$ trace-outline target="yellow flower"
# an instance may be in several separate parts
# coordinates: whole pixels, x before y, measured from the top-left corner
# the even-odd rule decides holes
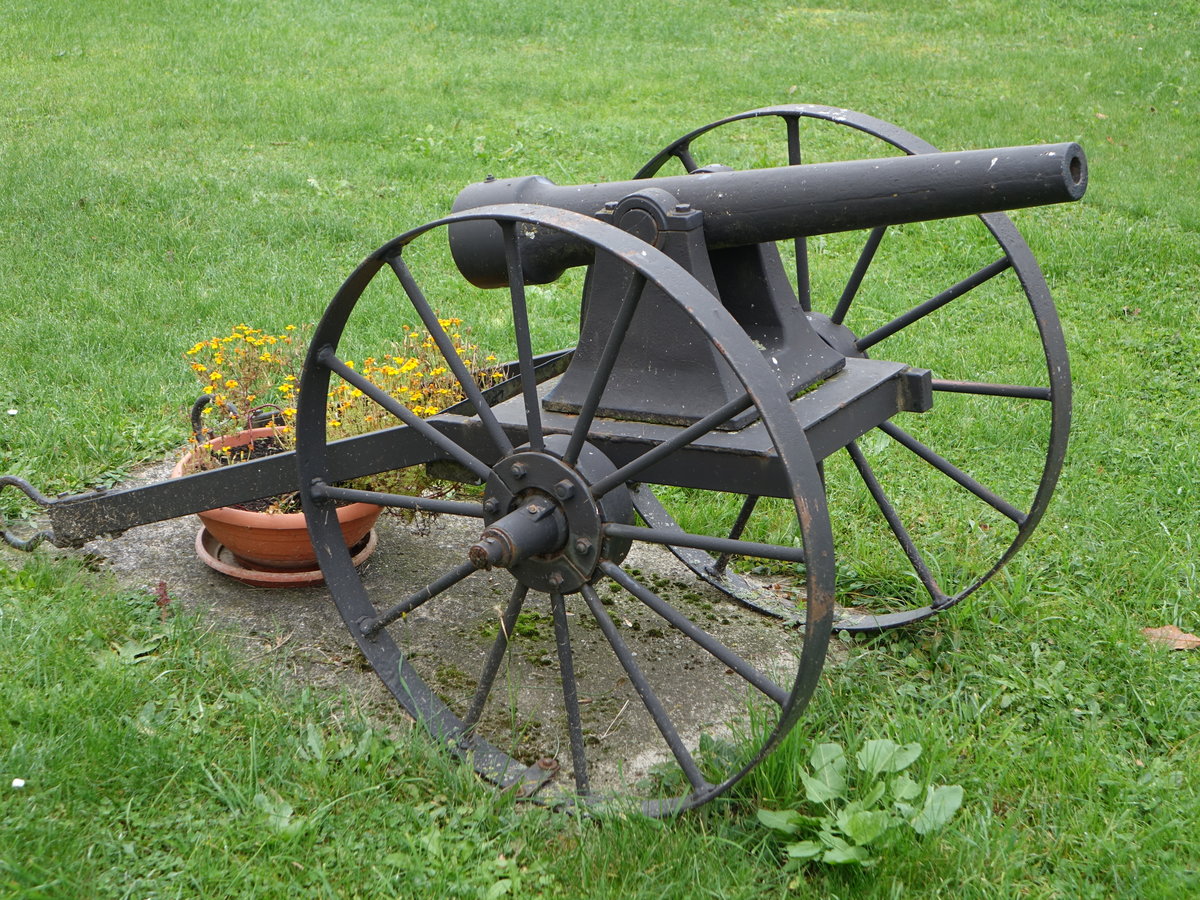
[[[225,387],[231,390],[238,387],[238,383],[235,379],[230,379],[225,381]]]

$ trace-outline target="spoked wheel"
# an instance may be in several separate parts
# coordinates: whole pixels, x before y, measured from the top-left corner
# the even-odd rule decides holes
[[[833,570],[832,537],[816,462],[777,380],[747,336],[707,290],[665,255],[611,225],[561,210],[513,203],[460,212],[408,232],[371,255],[338,291],[314,334],[300,389],[297,454],[301,467],[302,501],[323,573],[347,627],[384,684],[412,716],[492,782],[533,796],[559,769],[557,756],[569,756],[573,787],[566,794],[590,802],[609,794],[596,770],[614,771],[622,794],[641,776],[636,793],[646,814],[662,815],[690,808],[717,796],[743,777],[789,731],[808,701],[823,665],[832,620]],[[571,236],[624,266],[629,285],[579,414],[547,413],[538,398],[537,295],[512,277],[507,306],[432,273],[426,279],[475,321],[506,319],[520,387],[508,400],[491,400],[462,361],[417,276],[444,243],[445,229],[460,222],[499,229],[510,273],[520,273],[523,235],[552,231]],[[629,483],[670,468],[674,452],[695,453],[723,421],[753,407],[773,447],[772,492],[789,504],[800,546],[767,546],[713,537],[700,529],[676,533],[634,526]],[[632,444],[618,434],[624,424],[596,416],[629,323],[649,287],[682,307],[729,363],[746,393],[688,427],[661,427],[662,440]],[[425,448],[391,465],[451,462],[483,485],[478,498],[467,501],[353,490],[328,484],[327,394],[340,380],[363,392],[400,423],[406,449],[415,430],[425,438]],[[681,590],[638,555],[669,540],[782,563],[804,558],[807,628],[766,647],[752,627],[718,633],[728,619],[690,585]],[[392,328],[419,320],[460,383],[467,408],[426,420],[359,374],[338,346],[354,346],[347,325],[379,327],[378,315],[389,316]],[[439,511],[435,542],[406,551],[423,558],[425,575],[387,600],[391,585],[371,574],[364,584],[338,536],[333,503],[340,500],[371,500],[387,506]],[[641,722],[657,749],[612,750],[616,734]]]
[[[997,572],[1023,545],[1044,515],[1062,466],[1068,439],[1071,391],[1067,354],[1057,313],[1039,267],[1008,216],[996,214],[803,239],[779,246],[800,306],[826,342],[848,356],[871,356],[933,371],[934,407],[926,413],[901,413],[822,462],[839,556],[839,602],[834,629],[875,632],[924,619],[961,601]],[[809,104],[757,109],[707,125],[672,142],[636,174],[638,178],[693,172],[714,162],[742,168],[933,152],[937,148],[892,124],[850,111]],[[732,559],[680,548],[679,557],[701,577],[742,602],[786,618],[798,617],[785,581]],[[754,537],[779,530],[772,503],[750,496],[728,505],[729,535]],[[639,498],[638,512],[655,527],[672,528],[688,519],[675,511],[691,502],[678,492],[656,490]]]

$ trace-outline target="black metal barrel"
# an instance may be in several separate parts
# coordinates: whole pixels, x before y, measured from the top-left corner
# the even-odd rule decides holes
[[[455,211],[502,203],[534,203],[596,216],[607,205],[651,187],[668,192],[679,203],[702,211],[705,238],[710,249],[778,241],[791,238],[1076,201],[1086,190],[1088,166],[1081,146],[1070,142],[737,171],[723,170],[652,179],[562,187],[541,176],[486,181],[464,188],[453,205]],[[450,243],[454,259],[464,277],[479,287],[500,287],[508,283],[500,228],[489,221],[476,221],[450,226]],[[558,235],[540,232],[524,235],[520,245],[527,284],[552,282],[567,268],[591,263],[590,250]]]

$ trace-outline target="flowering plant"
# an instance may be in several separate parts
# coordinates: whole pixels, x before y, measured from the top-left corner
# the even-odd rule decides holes
[[[227,334],[198,342],[184,353],[205,392],[193,410],[193,433],[189,471],[198,471],[294,448],[298,380],[306,350],[305,329],[288,324],[281,334],[271,334],[242,323]],[[344,362],[421,417],[431,416],[464,399],[464,391],[442,357],[429,331],[405,325],[400,339],[384,354]],[[340,380],[329,389],[327,419],[328,440],[348,437],[395,425],[396,421],[357,388]],[[444,318],[438,323],[450,335],[455,351],[483,388],[505,378],[493,355],[483,357],[460,318]],[[358,478],[351,486],[359,489],[403,493],[428,491],[434,486],[422,467]],[[255,425],[271,426],[272,436],[245,447],[222,447],[212,439],[239,433]],[[264,511],[293,512],[298,505],[294,495],[274,499]]]

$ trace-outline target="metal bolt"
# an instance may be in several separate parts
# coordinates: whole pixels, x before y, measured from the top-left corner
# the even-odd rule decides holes
[[[584,537],[579,537],[575,543],[575,549],[580,554],[586,554],[590,552],[592,548],[592,544],[590,540]]]
[[[489,498],[484,502],[483,507],[485,513],[491,516],[499,512],[499,502],[494,498]]]
[[[674,212],[680,214],[690,212],[692,208],[690,203],[680,203],[675,206]]]
[[[525,465],[519,462],[512,464],[510,471],[513,477],[517,479],[521,479],[525,477],[527,473],[527,470]]]
[[[554,492],[557,497],[562,500],[568,500],[573,497],[575,490],[574,486],[571,481],[564,479],[555,485]]]
[[[563,575],[559,572],[552,572],[548,577],[548,582],[552,587],[557,588],[561,586],[564,580]]]

